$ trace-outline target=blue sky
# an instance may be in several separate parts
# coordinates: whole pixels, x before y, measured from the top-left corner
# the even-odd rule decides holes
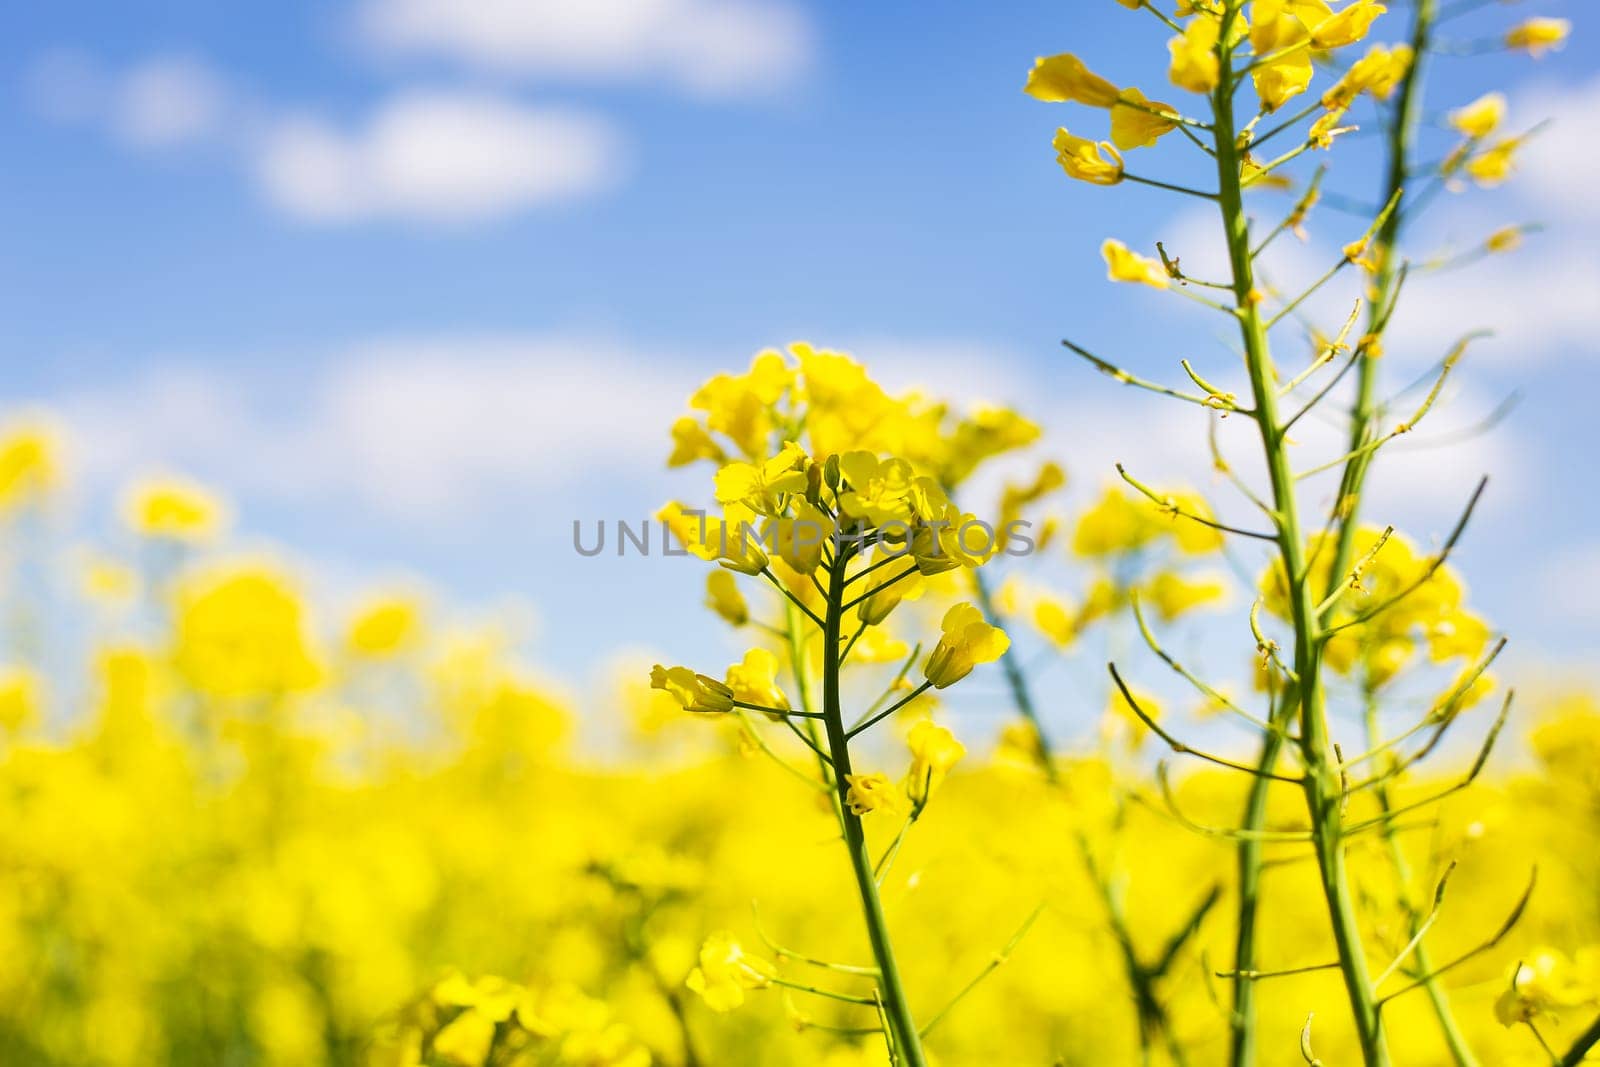
[[[1195,462],[1202,428],[1063,359],[1064,334],[1165,377],[1185,353],[1228,371],[1220,327],[1177,299],[1105,286],[1097,246],[1109,234],[1144,248],[1163,238],[1202,264],[1215,235],[1203,205],[1128,186],[1097,190],[1065,180],[1048,144],[1057,124],[1098,131],[1105,117],[1029,100],[1018,90],[1033,56],[1072,49],[1114,80],[1178,102],[1164,77],[1165,31],[1109,0],[1005,5],[664,0],[585,5],[372,0],[350,4],[73,3],[15,6],[0,18],[0,147],[0,404],[58,411],[76,438],[82,521],[104,525],[116,485],[148,468],[187,470],[233,497],[244,531],[282,546],[342,589],[417,574],[463,604],[523,598],[543,619],[535,654],[576,674],[621,643],[690,654],[716,639],[694,616],[701,573],[675,560],[578,560],[569,549],[572,518],[637,518],[701,483],[663,470],[667,425],[699,380],[797,337],[851,350],[898,386],[927,383],[961,397],[1014,402],[1043,422],[1082,499],[1124,458],[1155,478],[1205,475]],[[1446,529],[1480,468],[1495,473],[1491,502],[1461,555],[1479,603],[1513,634],[1526,671],[1582,664],[1600,637],[1600,517],[1589,460],[1600,357],[1594,137],[1600,136],[1600,51],[1576,0],[1490,6],[1447,32],[1468,41],[1532,14],[1574,18],[1575,39],[1542,61],[1500,55],[1436,60],[1432,114],[1503,88],[1516,126],[1556,117],[1508,188],[1447,198],[1416,234],[1415,253],[1472,242],[1506,221],[1549,225],[1518,257],[1418,283],[1393,345],[1393,383],[1407,382],[1464,330],[1483,322],[1501,332],[1465,365],[1435,429],[1470,426],[1514,389],[1523,397],[1511,420],[1455,449],[1412,451],[1379,481],[1376,507],[1424,541]],[[1356,219],[1325,211],[1279,269],[1294,280],[1360,231]],[[1334,154],[1330,188],[1370,196],[1369,148],[1356,137]],[[1196,165],[1176,143],[1142,153],[1139,170],[1176,175]],[[1400,39],[1404,13],[1380,21],[1374,40]],[[516,144],[509,162],[484,144]]]

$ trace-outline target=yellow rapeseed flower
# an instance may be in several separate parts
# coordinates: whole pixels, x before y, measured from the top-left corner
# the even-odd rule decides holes
[[[846,801],[852,812],[858,816],[879,810],[892,810],[898,805],[899,795],[886,775],[877,772],[862,774],[851,774],[846,776],[848,787]]]
[[[907,795],[919,808],[926,803],[933,790],[953,766],[965,756],[965,747],[948,729],[927,719],[922,719],[913,725],[907,734],[907,744],[912,754],[912,761],[907,780]]]
[[[1505,36],[1506,46],[1511,49],[1523,51],[1536,58],[1563,45],[1570,33],[1571,25],[1568,19],[1537,17],[1527,20],[1513,27]]]
[[[734,697],[731,689],[723,683],[682,666],[667,668],[657,664],[651,669],[651,688],[665,690],[676,699],[684,710],[699,713],[724,713],[732,710]]]
[[[1485,239],[1485,249],[1492,253],[1500,253],[1512,251],[1519,247],[1522,243],[1522,228],[1515,226],[1509,226],[1496,230]]]
[[[748,650],[740,663],[729,667],[725,677],[726,687],[735,701],[784,710],[790,709],[789,701],[777,683],[778,658],[765,648],[753,648]]]
[[[748,605],[732,573],[727,570],[719,569],[708,573],[706,583],[706,605],[727,622],[735,627],[744,625],[749,619]]]
[[[1583,1003],[1595,993],[1580,983],[1572,962],[1564,953],[1552,948],[1540,946],[1513,967],[1507,987],[1496,1000],[1494,1008],[1497,1020],[1506,1027],[1531,1022],[1543,1015]]]
[[[1111,139],[1115,146],[1123,151],[1154,145],[1160,137],[1176,128],[1178,122],[1166,114],[1176,114],[1170,105],[1159,101],[1149,101],[1137,87],[1129,87],[1122,90],[1111,110]]]
[[[786,442],[778,453],[758,464],[737,461],[724,465],[715,475],[715,493],[717,501],[725,505],[738,504],[764,515],[776,515],[781,511],[788,496],[805,492],[807,485],[806,465],[807,457],[803,449],[792,442]]]
[[[348,623],[345,638],[346,646],[356,654],[372,658],[391,657],[414,646],[420,637],[422,629],[422,608],[414,598],[402,595],[391,595],[376,599],[359,609]]]
[[[1221,581],[1214,579],[1190,580],[1172,571],[1162,571],[1147,583],[1144,590],[1144,598],[1157,612],[1164,621],[1171,621],[1197,607],[1220,600],[1226,595],[1226,587]]]
[[[1506,98],[1500,92],[1490,92],[1461,108],[1450,112],[1448,118],[1449,124],[1464,135],[1475,139],[1489,136],[1498,128],[1503,119],[1506,108]]]
[[[1485,151],[1468,159],[1464,165],[1465,170],[1480,187],[1490,188],[1502,184],[1510,175],[1516,166],[1515,154],[1523,141],[1519,138],[1509,138],[1495,144]]]
[[[1384,46],[1374,44],[1361,59],[1357,60],[1335,85],[1324,92],[1321,101],[1324,107],[1331,109],[1348,107],[1359,94],[1368,93],[1380,100],[1387,99],[1409,70],[1413,59],[1413,50],[1407,45]]]
[[[1216,48],[1220,33],[1219,23],[1211,17],[1201,16],[1190,23],[1183,33],[1169,40],[1170,59],[1169,78],[1178,87],[1197,93],[1209,93],[1217,86],[1221,74]]]
[[[690,416],[682,416],[673,423],[671,430],[673,449],[669,456],[668,466],[673,468],[687,465],[703,459],[709,459],[721,464],[727,460],[724,450],[697,420]]]
[[[201,695],[217,698],[251,698],[274,697],[310,687],[321,677],[311,647],[304,603],[290,581],[270,565],[246,562],[221,565],[187,577],[178,590],[174,658],[178,671]]]
[[[1250,74],[1262,109],[1268,112],[1275,111],[1289,99],[1305,91],[1313,75],[1310,48],[1310,33],[1293,0],[1255,0],[1251,8],[1249,35],[1254,56],[1261,57]]]
[[[1318,49],[1330,49],[1342,47],[1363,39],[1368,33],[1373,22],[1387,10],[1385,6],[1372,0],[1355,0],[1355,2],[1317,23],[1311,30],[1311,41]]]
[[[40,718],[40,682],[34,671],[21,667],[8,666],[0,668],[0,730],[13,734],[38,722]]]
[[[61,477],[60,446],[55,432],[42,422],[28,421],[8,427],[0,440],[0,515],[15,512],[40,501],[59,484]]]
[[[1163,264],[1157,260],[1134,253],[1121,241],[1114,239],[1106,239],[1101,246],[1101,252],[1108,268],[1108,278],[1113,281],[1140,283],[1163,289],[1168,287],[1170,278]]]
[[[717,1012],[728,1012],[744,1003],[746,991],[764,988],[770,983],[771,964],[759,957],[746,953],[731,933],[717,932],[707,938],[698,954],[698,964],[688,975],[685,986],[703,998],[708,1007]]]
[[[210,491],[197,483],[176,476],[165,476],[141,481],[128,490],[124,502],[124,516],[129,528],[142,536],[192,542],[204,541],[216,534],[225,522],[226,509]]]
[[[1157,539],[1163,531],[1153,509],[1141,506],[1116,485],[1107,487],[1095,503],[1080,513],[1074,531],[1072,548],[1076,554],[1088,558],[1101,558],[1135,550]]]
[[[1028,76],[1024,90],[1029,95],[1046,102],[1076,102],[1096,107],[1109,108],[1118,99],[1118,88],[1107,80],[1091,72],[1079,58],[1071,54],[1063,54],[1038,58]]]
[[[997,660],[1008,650],[1010,642],[1004,631],[989,624],[975,605],[961,603],[951,607],[943,617],[941,638],[924,665],[924,676],[936,689],[943,689],[967,676],[975,666]]]
[[[903,549],[892,549],[880,546],[872,565],[882,564],[862,581],[867,584],[856,610],[858,618],[869,626],[879,626],[903,600],[916,600],[921,596],[926,586],[922,576],[901,577],[907,568],[915,565]]]
[[[1040,596],[1033,604],[1033,621],[1035,626],[1046,638],[1059,647],[1066,648],[1075,642],[1079,633],[1079,626],[1070,606],[1064,599],[1051,596]]]
[[[1053,140],[1053,146],[1057,153],[1057,162],[1070,177],[1096,185],[1114,185],[1123,180],[1123,162],[1119,152],[1109,142],[1097,142],[1073,135],[1064,128],[1059,128]]]

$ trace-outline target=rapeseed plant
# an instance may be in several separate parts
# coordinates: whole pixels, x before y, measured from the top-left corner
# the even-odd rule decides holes
[[[1498,93],[1438,108],[1452,145],[1430,166],[1422,79],[1431,55],[1499,48],[1539,55],[1566,39],[1566,23],[1535,17],[1483,43],[1439,40],[1450,19],[1480,5],[1416,0],[1400,40],[1376,44],[1397,16],[1371,0],[1117,0],[1147,27],[1172,89],[1118,87],[1071,53],[1037,60],[1024,85],[1039,100],[1104,113],[1105,140],[1059,130],[1053,144],[1066,175],[1097,186],[1141,185],[1200,200],[1217,213],[1226,277],[1192,277],[1178,248],[1137,249],[1108,234],[1098,252],[1129,298],[1188,298],[1235,332],[1237,367],[1180,362],[1186,385],[1142,379],[1070,340],[1066,347],[1117,382],[1200,410],[1217,472],[1258,515],[1243,524],[1201,492],[1120,468],[1066,512],[1067,469],[1030,452],[1041,432],[1023,413],[888,391],[851,356],[798,343],[703,383],[670,429],[669,466],[710,468],[705,509],[673,502],[660,517],[706,569],[703,604],[743,645],[734,663],[708,673],[627,657],[577,701],[523,660],[500,624],[445,625],[418,590],[382,588],[341,614],[282,560],[237,553],[223,497],[176,474],[138,482],[123,495],[124,544],[86,545],[59,526],[70,464],[51,420],[30,414],[0,429],[0,555],[9,579],[69,568],[62,604],[31,604],[39,584],[11,579],[0,692],[0,1062],[48,1065],[227,1064],[435,1067],[1155,1063],[1580,1064],[1600,1042],[1600,705],[1585,694],[1539,693],[1527,767],[1489,764],[1510,704],[1491,671],[1505,639],[1480,615],[1452,558],[1472,510],[1433,547],[1384,525],[1365,495],[1369,466],[1438,405],[1468,346],[1448,338],[1429,391],[1403,408],[1383,394],[1385,334],[1408,276],[1516,248],[1531,227],[1505,225],[1464,256],[1420,258],[1401,252],[1416,216],[1444,191],[1510,180],[1530,130],[1509,132]],[[1318,302],[1273,291],[1260,260],[1274,241],[1331,227],[1314,213],[1337,198],[1298,163],[1343,146],[1370,104],[1383,118],[1381,188],[1318,286],[1358,273],[1362,303],[1311,334],[1311,359],[1291,372],[1273,345]],[[1168,634],[1192,626],[1222,633],[1232,606],[1253,684],[1213,685]],[[1350,417],[1330,457],[1304,466],[1289,431],[1348,384]],[[1119,661],[1100,690],[1046,672],[1098,656],[1126,661],[1130,642],[1147,650],[1197,706]],[[38,618],[85,619],[76,675],[42,653]],[[1196,717],[1244,728],[1256,749],[1239,757],[1185,739]],[[1221,428],[1250,431],[1267,484],[1255,486],[1225,459]],[[1148,175],[1140,154],[1165,140],[1195,154],[1200,174]],[[1263,234],[1249,218],[1247,192],[1289,187],[1293,206]],[[1465,774],[1428,770],[1462,724],[1481,731]],[[600,756],[576,747],[580,714],[615,742]],[[1008,465],[990,514],[978,509],[989,465]],[[1315,515],[1305,485],[1321,471],[1338,483]],[[1263,549],[1259,571],[1231,579],[1241,544]]]
[[[1199,394],[1142,381],[1069,341],[1067,346],[1119,381],[1255,423],[1269,486],[1258,494],[1214,451],[1217,466],[1266,518],[1266,532],[1209,523],[1233,537],[1267,542],[1276,552],[1250,620],[1271,700],[1262,717],[1262,754],[1253,766],[1202,753],[1163,731],[1111,667],[1126,704],[1176,751],[1250,774],[1255,780],[1240,829],[1214,831],[1240,842],[1238,940],[1235,951],[1232,1063],[1255,1062],[1255,983],[1271,975],[1256,966],[1255,924],[1264,843],[1303,839],[1313,851],[1363,1063],[1392,1063],[1382,1008],[1412,989],[1427,989],[1454,1061],[1474,1062],[1437,980],[1471,954],[1435,966],[1424,938],[1444,897],[1442,878],[1432,910],[1414,898],[1399,820],[1469,785],[1481,770],[1505,719],[1509,696],[1467,778],[1433,797],[1397,805],[1393,784],[1491,684],[1485,671],[1504,642],[1490,646],[1488,625],[1464,610],[1460,585],[1445,563],[1484,487],[1438,552],[1422,558],[1389,528],[1379,532],[1359,522],[1366,471],[1380,449],[1426,417],[1467,345],[1464,339],[1443,358],[1435,383],[1411,417],[1382,429],[1393,403],[1376,399],[1384,335],[1407,271],[1397,246],[1404,228],[1457,170],[1488,186],[1506,180],[1523,136],[1483,145],[1500,123],[1504,102],[1492,94],[1451,114],[1451,124],[1467,137],[1429,176],[1414,158],[1424,65],[1441,15],[1432,0],[1417,0],[1407,41],[1342,62],[1338,51],[1365,39],[1387,8],[1369,0],[1356,0],[1337,10],[1321,0],[1218,0],[1181,4],[1172,16],[1145,0],[1123,5],[1152,14],[1171,31],[1169,79],[1204,102],[1200,118],[1166,104],[1147,106],[1205,157],[1214,190],[1133,173],[1119,154],[1115,179],[1107,182],[1062,159],[1067,176],[1106,185],[1129,180],[1212,202],[1220,217],[1228,274],[1215,282],[1186,276],[1161,247],[1159,262],[1108,238],[1103,248],[1111,279],[1179,290],[1232,319],[1249,388],[1246,406],[1183,362]],[[1292,165],[1304,152],[1331,149],[1352,104],[1364,94],[1374,99],[1387,130],[1387,171],[1382,199],[1367,228],[1310,289],[1290,298],[1267,293],[1259,283],[1261,255],[1283,231],[1300,232],[1320,193],[1323,170],[1310,177],[1293,212],[1263,235],[1253,231],[1243,196],[1253,186],[1293,182]],[[1272,358],[1271,339],[1329,280],[1351,265],[1365,274],[1365,330],[1353,344],[1347,341],[1361,305],[1305,371],[1286,380]],[[1370,831],[1387,842],[1411,938],[1382,972],[1374,977],[1349,869],[1350,840]],[[1468,660],[1468,667],[1417,727],[1385,739],[1378,720],[1381,691],[1424,643],[1435,661]],[[1356,374],[1347,450],[1325,463],[1296,471],[1289,430],[1354,367]],[[1073,56],[1038,60],[1024,90],[1042,99],[1106,107],[1109,91],[1082,91],[1088,68]],[[1332,733],[1325,675],[1356,673],[1365,711],[1367,752],[1348,757]],[[1288,832],[1263,829],[1268,792],[1277,781],[1298,785],[1305,797],[1304,829]],[[1303,480],[1336,469],[1342,479],[1321,532],[1307,532],[1300,497]],[[1262,121],[1310,89],[1316,57],[1344,72],[1314,103],[1258,133]],[[1505,45],[1535,53],[1564,39],[1566,25],[1537,18],[1507,32]],[[1291,416],[1279,412],[1294,392],[1334,361],[1344,365]],[[1174,513],[1207,522],[1209,517],[1148,488],[1119,468],[1128,484]],[[1287,650],[1265,632],[1257,617],[1262,607],[1288,624]],[[1352,795],[1370,788],[1379,814],[1347,819]],[[1209,695],[1217,695],[1162,650],[1140,618],[1141,630],[1155,652]],[[1506,925],[1473,953],[1496,945],[1528,902],[1525,892]],[[1279,137],[1288,149],[1263,163],[1255,154]],[[1431,730],[1426,745],[1401,757],[1403,741]],[[1383,995],[1377,988],[1398,972],[1412,981]],[[1285,775],[1277,767],[1285,755],[1294,757],[1300,772]],[[1015,684],[1018,705],[1026,714],[1030,700]],[[1200,296],[1189,287],[1221,293],[1223,300]]]

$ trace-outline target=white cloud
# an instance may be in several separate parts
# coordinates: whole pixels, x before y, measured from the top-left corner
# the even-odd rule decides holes
[[[110,390],[65,397],[59,408],[78,443],[81,467],[96,482],[116,481],[143,467],[168,467],[219,480],[230,490],[293,501],[350,498],[383,515],[439,524],[470,524],[501,495],[577,485],[608,473],[658,469],[664,454],[667,428],[681,409],[691,376],[650,370],[663,362],[659,355],[583,338],[508,336],[397,340],[355,346],[312,373],[287,406],[274,404],[260,382],[209,371],[165,372]]]
[[[1575,86],[1531,85],[1510,93],[1515,120],[1506,129],[1523,131],[1548,118],[1550,125],[1519,153],[1519,167],[1491,216],[1471,194],[1460,206],[1448,203],[1431,231],[1454,234],[1460,248],[1509,223],[1546,222],[1555,224],[1529,237],[1521,250],[1484,259],[1461,271],[1415,278],[1395,317],[1391,333],[1398,343],[1429,344],[1439,352],[1467,328],[1488,327],[1498,332],[1496,343],[1482,347],[1483,356],[1522,366],[1535,359],[1593,359],[1600,354],[1600,303],[1593,298],[1600,289],[1600,201],[1593,195],[1593,143],[1600,138],[1600,77]]]
[[[1554,218],[1600,221],[1600,199],[1594,195],[1594,145],[1600,141],[1600,76],[1580,85],[1538,87],[1519,95],[1514,108],[1520,124],[1528,127],[1547,119],[1550,127],[1532,140],[1522,152],[1526,184],[1532,202],[1539,204]]]
[[[1600,289],[1600,264],[1593,255],[1594,241],[1600,233],[1576,234],[1569,232],[1534,236],[1525,250],[1483,261],[1468,269],[1435,278],[1423,277],[1410,287],[1392,321],[1390,338],[1397,347],[1425,348],[1437,359],[1463,332],[1483,328],[1494,330],[1497,338],[1474,348],[1474,355],[1522,367],[1537,359],[1595,358],[1600,330],[1600,307],[1594,296]]]
[[[664,78],[702,95],[768,91],[795,78],[809,62],[812,45],[810,26],[798,8],[775,0],[582,0],[369,0],[359,16],[359,29],[366,42],[386,53],[439,55],[499,72],[597,80],[659,81]]]
[[[111,119],[116,135],[139,147],[171,146],[207,137],[217,131],[228,108],[227,91],[221,78],[207,65],[187,57],[161,57],[142,62],[123,77],[115,91]]]
[[[1544,610],[1562,621],[1593,624],[1600,624],[1600,544],[1592,543],[1560,552],[1543,567],[1538,584],[1541,593],[1540,602]]]
[[[251,104],[207,64],[185,57],[154,57],[123,72],[107,72],[81,53],[63,51],[44,54],[29,70],[25,88],[36,112],[55,121],[92,124],[135,149],[152,150],[212,142],[236,157],[270,204],[299,221],[327,225],[386,219],[452,224],[483,222],[603,190],[618,181],[625,166],[622,136],[608,119],[578,108],[532,105],[500,92],[452,90],[409,90],[384,99],[363,119],[344,127],[316,114],[281,114]]]
[[[272,203],[302,220],[327,223],[400,216],[434,222],[469,222],[501,217],[529,207],[593,192],[612,183],[622,165],[619,139],[606,121],[576,110],[528,107],[487,93],[412,92],[387,101],[364,128],[346,133],[319,119],[299,118],[279,123],[264,139],[254,159],[258,181]]]

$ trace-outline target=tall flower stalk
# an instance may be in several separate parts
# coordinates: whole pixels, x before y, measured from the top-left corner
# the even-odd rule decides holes
[[[1124,480],[1168,513],[1271,546],[1272,560],[1250,621],[1269,691],[1257,759],[1250,765],[1202,752],[1157,725],[1112,667],[1112,676],[1136,716],[1175,751],[1252,775],[1242,822],[1237,828],[1196,828],[1237,842],[1238,906],[1230,1062],[1239,1067],[1257,1060],[1255,981],[1298,971],[1263,971],[1255,938],[1266,844],[1303,842],[1313,855],[1362,1060],[1370,1067],[1391,1063],[1381,1010],[1388,999],[1426,989],[1455,1062],[1473,1063],[1438,981],[1440,975],[1496,943],[1520,914],[1526,893],[1505,928],[1467,956],[1435,965],[1424,940],[1442,901],[1442,880],[1431,911],[1416,901],[1395,820],[1468,786],[1481,769],[1507,713],[1503,707],[1467,777],[1432,798],[1396,805],[1391,783],[1431,752],[1459,711],[1492,684],[1484,672],[1498,652],[1486,625],[1464,610],[1459,586],[1445,565],[1484,487],[1436,554],[1419,558],[1391,528],[1378,532],[1359,524],[1367,471],[1379,451],[1429,414],[1467,345],[1464,339],[1443,359],[1431,389],[1411,416],[1384,430],[1390,405],[1377,392],[1382,340],[1406,275],[1395,247],[1408,220],[1448,180],[1498,184],[1526,135],[1490,143],[1505,103],[1493,93],[1448,117],[1466,139],[1428,174],[1414,160],[1422,96],[1422,68],[1438,17],[1434,0],[1417,0],[1406,45],[1372,47],[1309,105],[1262,131],[1257,127],[1314,81],[1313,53],[1338,60],[1339,50],[1364,38],[1386,8],[1372,0],[1353,0],[1338,9],[1320,0],[1255,0],[1207,0],[1183,4],[1170,16],[1149,0],[1123,0],[1123,6],[1148,11],[1178,35],[1169,41],[1172,83],[1205,99],[1210,114],[1194,119],[1132,87],[1118,88],[1070,53],[1038,59],[1025,87],[1033,97],[1109,110],[1112,140],[1102,143],[1058,129],[1058,161],[1069,177],[1102,187],[1131,182],[1212,202],[1219,214],[1227,263],[1225,277],[1211,282],[1191,276],[1158,244],[1159,260],[1144,257],[1113,238],[1102,247],[1111,280],[1173,291],[1230,318],[1247,384],[1242,398],[1215,385],[1186,360],[1181,366],[1199,393],[1137,376],[1069,341],[1067,347],[1121,383],[1249,421],[1260,450],[1268,487],[1259,494],[1230,469],[1213,443],[1216,465],[1268,520],[1265,532],[1217,523],[1209,511],[1150,488],[1119,467]],[[1259,275],[1258,258],[1277,237],[1299,229],[1320,194],[1320,169],[1288,217],[1265,234],[1253,232],[1244,201],[1247,188],[1283,180],[1290,163],[1347,133],[1346,112],[1363,96],[1390,100],[1383,197],[1367,228],[1322,277],[1296,297],[1277,297]],[[1410,940],[1381,972],[1372,970],[1346,858],[1347,842],[1363,832],[1386,839]],[[1347,340],[1363,310],[1358,305],[1334,340],[1318,339],[1312,365],[1285,381],[1273,357],[1271,335],[1335,277],[1354,264],[1366,275],[1365,329],[1357,340]],[[1418,725],[1386,739],[1379,730],[1375,696],[1424,639],[1435,662],[1465,658],[1470,666]],[[1355,369],[1347,448],[1330,462],[1296,470],[1290,431]],[[1131,172],[1124,154],[1176,132],[1211,158],[1215,190]],[[1330,671],[1367,677],[1375,701],[1368,714],[1369,751],[1348,757],[1332,735],[1326,677]],[[1304,798],[1305,828],[1278,832],[1263,825],[1273,782],[1293,784]],[[1340,485],[1325,524],[1308,523],[1299,485],[1309,476],[1339,470]],[[1367,789],[1379,803],[1376,818],[1347,820],[1350,796]],[[1140,618],[1147,643],[1167,664],[1213,699],[1218,693],[1161,651]],[[1288,625],[1286,651],[1262,628],[1261,607]],[[1274,158],[1255,159],[1256,150],[1300,128],[1299,138]],[[1520,230],[1509,227],[1486,240],[1482,253],[1514,247]],[[1294,400],[1294,392],[1336,361],[1308,401]],[[1398,974],[1411,982],[1384,994],[1379,988]],[[1514,29],[1503,38],[1509,48],[1527,36]],[[1298,773],[1279,772],[1284,757],[1293,757]],[[1416,736],[1426,742],[1410,752],[1405,743]]]
[[[761,935],[778,958],[871,985],[867,994],[822,988],[743,951],[726,932],[708,938],[690,983],[716,1010],[728,1010],[742,1002],[745,990],[775,985],[871,1010],[877,1025],[848,1028],[845,1033],[881,1032],[893,1064],[925,1067],[924,1036],[984,977],[982,973],[920,1023],[909,999],[879,888],[939,783],[965,751],[949,730],[923,718],[906,732],[911,765],[898,787],[882,772],[861,770],[856,742],[931,690],[943,690],[1005,653],[1009,639],[970,604],[955,604],[944,615],[940,638],[923,660],[921,683],[906,680],[922,649],[915,647],[878,699],[863,709],[846,710],[845,666],[867,655],[862,642],[888,644],[894,639],[870,634],[925,577],[981,566],[1004,546],[1008,536],[954,507],[937,481],[902,458],[883,458],[871,434],[843,438],[864,447],[836,450],[841,423],[862,423],[922,452],[927,467],[937,455],[949,469],[963,469],[1038,432],[1020,420],[988,414],[981,426],[959,422],[946,439],[939,419],[882,394],[846,356],[794,346],[795,367],[775,352],[758,357],[748,377],[713,379],[717,400],[695,397],[712,411],[705,429],[686,418],[676,430],[684,455],[720,461],[714,487],[723,512],[716,518],[671,504],[661,515],[688,551],[766,586],[781,597],[782,625],[756,621],[730,574],[717,571],[708,583],[709,601],[733,625],[754,625],[778,639],[778,652],[756,646],[720,680],[682,667],[655,667],[651,684],[672,694],[687,712],[737,718],[746,740],[808,786],[827,796],[838,826],[872,960],[870,967],[839,964],[782,948]],[[762,721],[783,726],[811,752],[814,771],[795,765],[766,739]],[[902,815],[901,828],[876,857],[863,817],[878,811]],[[779,654],[786,655],[797,701],[792,703],[777,681]],[[728,434],[747,457],[729,461],[709,428]],[[771,432],[738,436],[727,428],[752,426],[752,408]],[[722,419],[722,403],[738,418]],[[908,441],[912,427],[926,436]]]
[[[1232,47],[1227,44],[1242,4],[1230,1],[1222,15],[1217,54],[1221,73],[1212,97],[1213,126],[1211,139],[1219,184],[1217,199],[1226,241],[1234,305],[1257,426],[1271,490],[1277,549],[1285,573],[1293,639],[1291,688],[1294,693],[1304,770],[1302,779],[1314,848],[1342,972],[1365,1064],[1378,1067],[1391,1063],[1371,979],[1346,863],[1342,818],[1343,794],[1340,763],[1329,732],[1322,669],[1321,595],[1312,586],[1311,569],[1307,566],[1295,477],[1287,447],[1287,428],[1278,410],[1279,388],[1257,285],[1248,218],[1243,205],[1243,166],[1234,111],[1236,80]]]

